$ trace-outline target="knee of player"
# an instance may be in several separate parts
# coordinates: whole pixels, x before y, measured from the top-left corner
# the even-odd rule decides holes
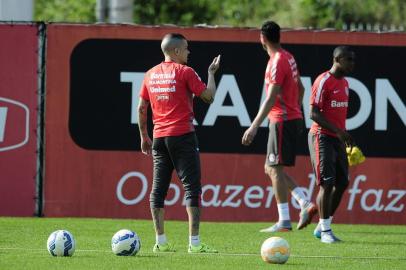
[[[200,194],[196,195],[190,196],[186,196],[185,203],[186,201],[186,207],[199,207],[200,205]]]
[[[162,208],[164,206],[164,202],[165,200],[166,194],[164,194],[160,192],[151,192],[150,195],[150,203],[151,207],[156,208]]]
[[[265,165],[265,170],[268,175],[273,178],[277,180],[280,179],[283,175],[283,167],[278,165],[274,166]]]
[[[197,184],[193,185],[185,186],[185,196],[186,198],[191,197],[196,197],[200,196],[200,195],[202,191],[201,186],[200,184]]]
[[[323,181],[320,186],[324,191],[328,191],[329,192],[335,187],[337,187],[336,183],[333,181]]]

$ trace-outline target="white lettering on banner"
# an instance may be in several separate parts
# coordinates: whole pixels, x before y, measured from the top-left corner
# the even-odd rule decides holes
[[[387,199],[388,198],[392,198],[392,195],[396,195],[396,197],[385,207],[384,211],[386,211],[401,212],[405,206],[402,204],[397,207],[395,207],[395,206],[406,193],[406,190],[390,190],[388,193]]]
[[[216,96],[213,103],[211,104],[203,122],[203,126],[213,126],[218,116],[230,116],[237,117],[241,126],[246,127],[250,126],[251,122],[244,102],[242,97],[234,75],[227,74],[222,76],[217,88]],[[227,106],[223,105],[224,101],[228,94],[230,96],[233,106]]]
[[[244,201],[248,208],[258,208],[261,206],[261,202],[252,202],[253,199],[261,200],[263,198],[264,194],[262,187],[258,186],[252,186],[248,188],[244,196]]]
[[[209,108],[202,124],[204,126],[214,126],[218,117],[237,117],[241,127],[250,127],[251,121],[235,77],[233,74],[224,74],[221,78],[217,90],[216,97]],[[406,107],[388,79],[376,79],[375,112],[375,122],[374,126],[375,130],[387,130],[388,114],[388,102],[392,105],[394,109],[406,127]],[[370,115],[372,110],[372,98],[369,89],[360,81],[351,77],[346,77],[349,83],[350,89],[353,90],[360,100],[360,106],[357,113],[346,121],[346,126],[349,131],[358,128],[366,122]],[[120,72],[120,82],[131,83],[132,94],[131,103],[131,124],[138,124],[138,113],[137,109],[139,92],[145,73],[141,72]],[[309,116],[309,100],[311,92],[312,83],[310,77],[301,77],[305,90],[303,101],[303,107],[306,127],[310,128],[312,121]],[[233,104],[232,106],[223,106],[228,93]],[[266,97],[266,93],[265,86],[263,86],[260,104],[261,105]],[[269,124],[265,119],[260,127],[265,127]],[[195,120],[193,125],[199,125]]]
[[[314,188],[316,184],[316,178],[314,173],[312,173],[308,175],[309,180],[310,180],[308,188],[302,187],[300,187],[306,197],[306,199],[310,201],[312,197],[313,191],[314,193]],[[300,209],[300,205],[292,195],[291,199],[291,203],[294,208],[299,209]]]
[[[260,108],[262,104],[263,104],[267,96],[266,91],[266,84],[264,80],[264,82],[261,96],[260,105],[259,103],[259,108]],[[266,117],[260,126],[261,127],[268,127],[269,125],[269,121],[268,117]]]
[[[216,207],[220,206],[221,202],[219,199],[220,189],[221,188],[220,185],[213,185],[209,184],[202,187],[201,203],[203,207],[208,207],[213,206],[211,207]],[[212,197],[210,200],[206,200],[204,197],[204,196],[208,190],[209,191],[211,190],[213,193]]]
[[[138,124],[138,111],[137,109],[140,90],[143,80],[145,73],[143,72],[120,72],[120,82],[131,83],[131,94],[132,92],[131,101],[131,124]]]
[[[301,77],[301,80],[305,90],[304,93],[302,104],[304,114],[305,126],[308,128],[310,128],[312,123],[312,121],[310,118],[310,108],[309,103],[311,92],[312,85],[311,78],[309,77]]]
[[[386,207],[381,203],[383,195],[383,189],[367,189],[363,194],[361,189],[358,188],[361,181],[366,183],[367,177],[364,175],[360,175],[355,178],[354,183],[352,187],[348,192],[350,193],[350,197],[348,205],[346,210],[352,211],[354,204],[356,195],[361,193],[360,205],[363,210],[368,212],[373,211],[381,212],[382,210],[387,211],[396,212],[400,212],[404,209],[404,204],[396,205],[406,193],[406,190],[388,190],[387,198],[389,199],[396,195],[389,203]],[[372,199],[372,203],[368,205],[367,202],[368,199]]]
[[[227,185],[225,188],[225,192],[227,195],[230,191],[232,193],[227,197],[225,201],[223,202],[222,207],[235,207],[233,208],[239,207],[241,203],[241,199],[239,199],[233,202],[233,199],[237,197],[237,196],[244,188],[244,186],[240,185]]]
[[[120,202],[121,202],[126,205],[134,205],[138,203],[143,200],[147,191],[148,185],[147,179],[146,178],[142,173],[135,171],[134,172],[130,172],[124,175],[119,181],[117,185],[116,191],[116,195]],[[131,177],[135,177],[140,180],[142,184],[142,188],[139,194],[133,199],[128,199],[124,198],[123,193],[122,191],[127,180],[131,178]]]
[[[364,175],[360,175],[356,177],[354,181],[353,187],[348,191],[350,195],[350,197],[348,205],[347,210],[352,210],[353,208],[354,203],[356,194],[360,194],[362,190],[358,189],[359,183],[361,181],[365,182],[366,180],[366,176]]]
[[[23,134],[25,135],[23,141],[13,145],[9,145],[1,146],[0,148],[0,152],[5,151],[12,150],[21,147],[27,143],[29,139],[30,132],[29,125],[30,124],[29,119],[30,119],[29,110],[28,106],[18,101],[14,100],[8,98],[0,97],[0,102],[3,102],[15,105],[23,109],[24,111],[24,118],[21,118],[16,121],[22,121],[20,122],[25,123],[24,127],[19,127],[19,131]],[[0,107],[0,142],[4,141],[6,127],[6,123],[8,107]]]
[[[357,128],[361,126],[368,118],[371,112],[372,108],[372,99],[368,89],[363,83],[356,79],[351,77],[346,77],[350,87],[358,96],[360,100],[360,107],[357,113],[353,117],[346,119],[346,127],[349,131]]]
[[[3,142],[4,138],[6,123],[7,116],[7,112],[8,108],[6,107],[0,107],[0,142]]]
[[[393,87],[387,79],[376,79],[376,91],[375,102],[376,106],[375,113],[375,130],[387,130],[387,118],[388,110],[387,105],[389,101],[401,119],[404,125],[406,126],[406,107],[397,94]]]
[[[264,187],[256,185],[245,187],[242,185],[227,185],[223,186],[219,184],[208,184],[202,186],[202,192],[201,205],[204,207],[219,207],[223,208],[227,207],[236,208],[242,207],[255,208],[270,208],[272,200],[274,196],[274,192],[271,186]],[[388,212],[402,212],[404,208],[404,204],[400,201],[406,194],[406,190],[387,190],[387,199],[391,199],[385,207],[382,201],[384,194],[384,189],[368,189],[363,192],[359,187],[361,182],[366,182],[367,178],[365,175],[357,175],[354,180],[352,186],[348,192],[350,195],[347,210],[352,212],[358,194],[360,198],[359,204],[362,210],[369,212],[374,211],[379,212],[383,211]],[[134,205],[139,203],[144,200],[148,187],[148,182],[146,177],[140,172],[134,171],[126,174],[119,180],[116,190],[116,195],[120,202],[126,205]],[[141,181],[142,186],[140,191],[135,197],[130,199],[123,196],[123,190],[127,181],[133,177]],[[165,205],[172,206],[179,202],[181,194],[181,189],[176,183],[171,183],[168,189],[173,189],[174,192],[173,197],[165,199]],[[312,197],[315,186],[316,179],[314,174],[308,174],[310,180],[308,188],[300,187],[308,199]],[[294,208],[300,209],[298,202],[292,197],[291,203]],[[183,195],[182,205],[186,205],[185,197]],[[219,200],[226,195],[224,201]]]
[[[180,189],[176,184],[172,183],[171,182],[169,188],[168,193],[170,189],[173,189],[174,191],[174,195],[172,199],[168,200],[168,198],[166,198],[166,200],[164,202],[165,205],[170,206],[176,204],[180,196]]]
[[[266,186],[266,191],[268,191],[268,194],[267,199],[265,203],[265,208],[270,208],[273,196],[274,195],[273,188],[272,186],[268,186],[267,188]]]
[[[368,212],[373,211],[382,211],[384,208],[385,207],[381,204],[380,204],[382,197],[383,190],[382,189],[378,190],[374,189],[369,189],[362,195],[361,200],[361,208],[366,211]],[[372,205],[368,206],[366,202],[368,198],[369,195],[373,195],[375,199]]]

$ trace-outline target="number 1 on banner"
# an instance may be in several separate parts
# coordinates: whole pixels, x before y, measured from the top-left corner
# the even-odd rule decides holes
[[[7,108],[8,107],[0,107],[0,142],[3,142],[4,138],[5,128],[6,124]]]

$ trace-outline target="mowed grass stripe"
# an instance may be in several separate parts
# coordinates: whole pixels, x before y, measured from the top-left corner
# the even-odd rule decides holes
[[[261,269],[269,269],[270,265],[263,262],[260,256],[260,248],[263,241],[272,236],[284,237],[289,243],[292,255],[283,267],[284,270],[318,269],[329,270],[355,269],[359,270],[406,269],[406,226],[351,225],[333,224],[334,231],[344,242],[334,245],[327,245],[322,243],[311,234],[316,224],[312,224],[303,230],[286,233],[270,234],[259,233],[259,229],[267,227],[272,223],[261,223],[201,222],[201,237],[202,241],[213,246],[221,252],[217,254],[187,254],[188,234],[188,225],[186,221],[169,221],[165,223],[165,230],[169,240],[174,244],[177,250],[176,254],[152,254],[152,247],[155,241],[155,237],[151,220],[72,218],[16,218],[0,217],[0,269],[76,269],[80,270],[124,269],[166,269],[187,270],[214,269],[218,270]],[[123,228],[135,230],[141,239],[141,251],[135,257],[125,257],[115,256],[111,251],[111,239],[114,233]],[[76,242],[76,253],[70,258],[54,258],[46,251],[46,242],[50,234],[57,229],[65,229],[72,233]]]
[[[159,254],[151,252],[146,252],[140,251],[136,256],[148,255],[163,256],[175,256],[180,255],[184,256],[185,254],[188,256],[260,256],[259,254],[251,253],[214,253],[188,254],[187,252],[183,252],[165,253]],[[323,255],[311,256],[290,254],[291,257],[304,258],[315,258],[338,259],[351,259],[374,260],[406,260],[406,257],[368,257],[362,256],[364,257],[356,256],[327,256]],[[16,248],[8,248],[0,247],[0,250],[18,250],[22,251],[45,252],[45,249],[38,249]],[[104,253],[110,253],[113,251],[105,250],[97,250],[75,249],[75,253],[87,252]]]

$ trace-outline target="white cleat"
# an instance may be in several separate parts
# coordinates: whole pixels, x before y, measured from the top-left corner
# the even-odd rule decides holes
[[[341,240],[335,236],[331,230],[327,230],[329,231],[322,231],[321,234],[321,242],[329,244],[336,243],[340,242]]]
[[[260,230],[260,232],[270,233],[281,232],[288,232],[292,230],[291,224],[290,220],[283,220],[285,221],[280,221],[273,225],[273,226]]]

